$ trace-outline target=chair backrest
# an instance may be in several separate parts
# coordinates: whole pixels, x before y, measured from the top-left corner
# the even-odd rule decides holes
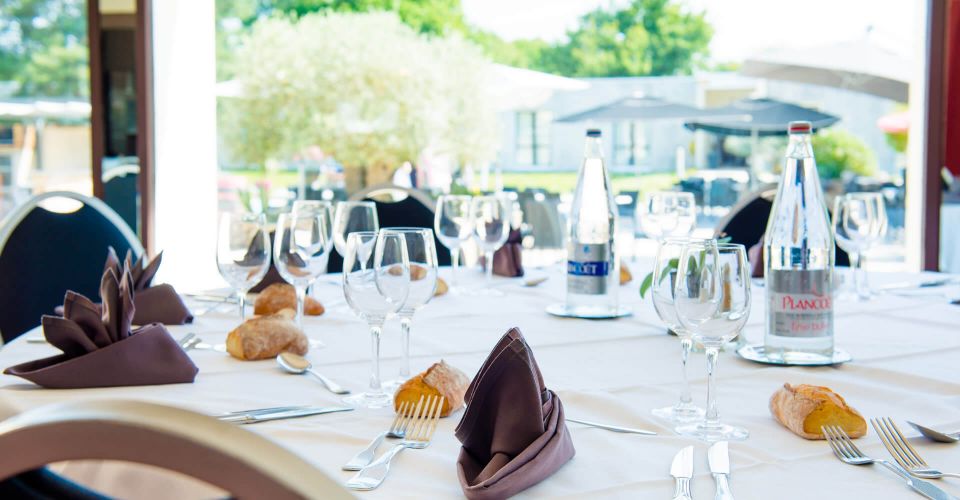
[[[378,222],[381,228],[392,227],[401,227],[434,228],[435,201],[422,191],[389,184],[374,186],[358,192],[351,196],[349,200],[356,201],[365,200],[374,202],[377,209]],[[450,265],[450,255],[435,235],[435,244],[437,252],[439,265]],[[343,259],[335,250],[331,255],[328,264],[328,272],[341,272]]]
[[[41,314],[52,314],[54,308],[62,303],[66,290],[72,290],[96,300],[108,246],[113,246],[121,257],[129,248],[138,256],[144,251],[136,236],[119,215],[99,200],[74,193],[62,192],[51,192],[34,197],[8,216],[0,226],[0,274],[3,278],[4,286],[0,288],[0,332],[5,343],[40,324]],[[70,213],[59,213],[43,208],[42,204],[64,200],[80,203],[80,208]]]
[[[104,196],[103,201],[121,216],[125,223],[132,228],[136,228],[138,223],[138,206],[139,190],[138,185],[139,167],[134,164],[121,167],[114,168],[104,174],[103,179]]]
[[[767,187],[756,191],[746,196],[723,218],[718,223],[715,228],[714,237],[725,235],[731,238],[732,243],[742,244],[748,249],[762,240],[777,191],[775,187],[771,189]],[[835,250],[835,264],[843,266],[849,265],[849,256],[838,246]]]
[[[354,498],[339,483],[286,449],[250,431],[194,412],[163,405],[135,401],[95,400],[48,405],[19,414],[0,423],[0,449],[18,451],[6,454],[0,464],[0,481],[51,463],[70,460],[115,460],[150,465],[198,479],[240,498],[298,499],[305,498]]]

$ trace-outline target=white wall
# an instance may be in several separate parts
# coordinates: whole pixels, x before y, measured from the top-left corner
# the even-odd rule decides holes
[[[163,0],[153,2],[154,100],[155,130],[156,237],[155,250],[164,250],[164,260],[158,279],[173,284],[181,291],[225,286],[216,269],[217,184],[215,72],[215,15],[214,0]]]

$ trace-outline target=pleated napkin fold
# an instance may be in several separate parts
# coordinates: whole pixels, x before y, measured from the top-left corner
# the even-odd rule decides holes
[[[547,478],[573,457],[575,453],[571,437],[565,423],[562,403],[554,392],[545,388],[541,373],[530,349],[519,330],[515,328],[505,334],[491,353],[467,390],[465,398],[468,405],[456,430],[456,437],[463,445],[457,461],[458,476],[465,496],[470,499],[499,499],[509,497]]]
[[[61,350],[62,354],[28,362],[7,368],[4,373],[21,377],[47,388],[76,388],[148,385],[193,382],[198,369],[161,323],[154,323],[132,330],[136,309],[133,291],[136,283],[128,269],[118,276],[111,266],[104,271],[100,288],[101,304],[97,304],[82,295],[68,290],[64,300],[63,317],[45,315],[42,319],[43,332],[48,342]]]
[[[522,266],[522,237],[520,229],[511,229],[507,240],[502,247],[495,251],[493,258],[493,274],[506,277],[520,277],[524,276],[524,270]],[[481,256],[480,261],[484,271],[487,265],[485,256]]]
[[[148,262],[144,263],[144,256],[139,257],[136,261],[132,261],[132,253],[128,250],[122,266],[129,269],[133,283],[134,301],[136,308],[136,314],[133,320],[134,324],[143,325],[150,323],[158,323],[178,325],[192,322],[193,317],[181,298],[170,284],[151,285],[162,259],[162,252]],[[112,268],[119,277],[122,273],[123,269],[114,249],[110,246],[104,270]]]

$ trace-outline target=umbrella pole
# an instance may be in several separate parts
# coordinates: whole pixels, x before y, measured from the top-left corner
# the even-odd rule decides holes
[[[757,187],[759,163],[758,153],[759,145],[759,134],[757,128],[752,128],[751,133],[751,143],[750,174],[749,184],[751,191]]]

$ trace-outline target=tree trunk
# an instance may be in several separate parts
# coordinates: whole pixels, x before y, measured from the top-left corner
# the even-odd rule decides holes
[[[382,164],[368,166],[365,172],[365,187],[367,187],[391,182],[394,171],[395,168]]]

